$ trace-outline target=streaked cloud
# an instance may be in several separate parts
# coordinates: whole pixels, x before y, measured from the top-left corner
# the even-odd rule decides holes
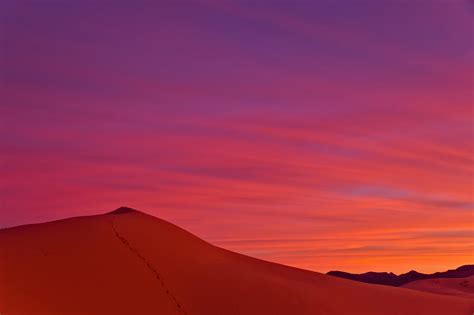
[[[372,3],[368,6],[304,3],[292,6],[281,3],[250,6],[243,2],[192,1],[187,5],[158,3],[105,5],[89,3],[41,6],[37,4],[15,3],[10,5],[11,15],[2,17],[8,29],[5,65],[6,85],[0,87],[6,101],[0,107],[1,174],[0,217],[2,227],[107,211],[126,204],[173,222],[219,246],[282,263],[322,271],[341,269],[350,271],[385,270],[401,272],[413,269],[429,272],[471,263],[474,251],[473,232],[472,46],[466,44],[470,39],[470,9],[457,3],[430,6],[420,3],[405,5]],[[366,9],[374,14],[363,15]]]

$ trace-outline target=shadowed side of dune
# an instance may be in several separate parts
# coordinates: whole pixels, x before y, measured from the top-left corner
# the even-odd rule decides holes
[[[467,299],[430,294],[411,290],[360,283],[259,260],[215,247],[174,225],[132,209],[118,209],[108,214],[89,217],[77,218],[9,229],[0,232],[0,314],[27,314],[102,314],[185,314],[189,315],[238,314],[256,315],[313,314],[394,314],[471,314],[474,309],[473,303]]]

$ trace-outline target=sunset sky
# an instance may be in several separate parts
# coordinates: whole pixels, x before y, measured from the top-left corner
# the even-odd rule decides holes
[[[263,259],[322,272],[336,269],[350,271],[432,272],[474,262],[472,56],[474,3],[470,1],[304,1],[20,1],[7,0],[0,3],[1,21],[0,184],[0,228],[110,211],[120,206],[126,205],[172,222],[218,246]]]

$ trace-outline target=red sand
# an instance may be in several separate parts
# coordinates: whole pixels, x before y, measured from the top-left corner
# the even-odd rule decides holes
[[[404,289],[360,283],[263,261],[248,257],[215,247],[171,224],[142,213],[137,212],[68,219],[54,222],[20,227],[0,231],[0,314],[5,315],[65,315],[69,314],[96,315],[148,315],[186,314],[191,315],[274,315],[283,314],[294,315],[369,314],[400,315],[414,314],[441,315],[473,315],[474,303],[469,299],[439,295]]]
[[[420,280],[409,283],[403,286],[403,287],[412,289],[417,290],[440,294],[450,295],[463,297],[470,298],[474,301],[474,276],[463,278],[444,278],[434,279]]]

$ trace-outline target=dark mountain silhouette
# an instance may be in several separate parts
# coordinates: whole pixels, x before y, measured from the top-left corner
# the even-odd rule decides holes
[[[456,269],[443,272],[438,272],[431,274],[420,273],[413,270],[407,273],[398,275],[386,272],[370,272],[359,274],[355,274],[339,271],[331,271],[327,273],[329,275],[366,283],[386,285],[391,286],[400,286],[413,281],[419,280],[441,278],[462,278],[474,275],[474,265],[464,265]]]

